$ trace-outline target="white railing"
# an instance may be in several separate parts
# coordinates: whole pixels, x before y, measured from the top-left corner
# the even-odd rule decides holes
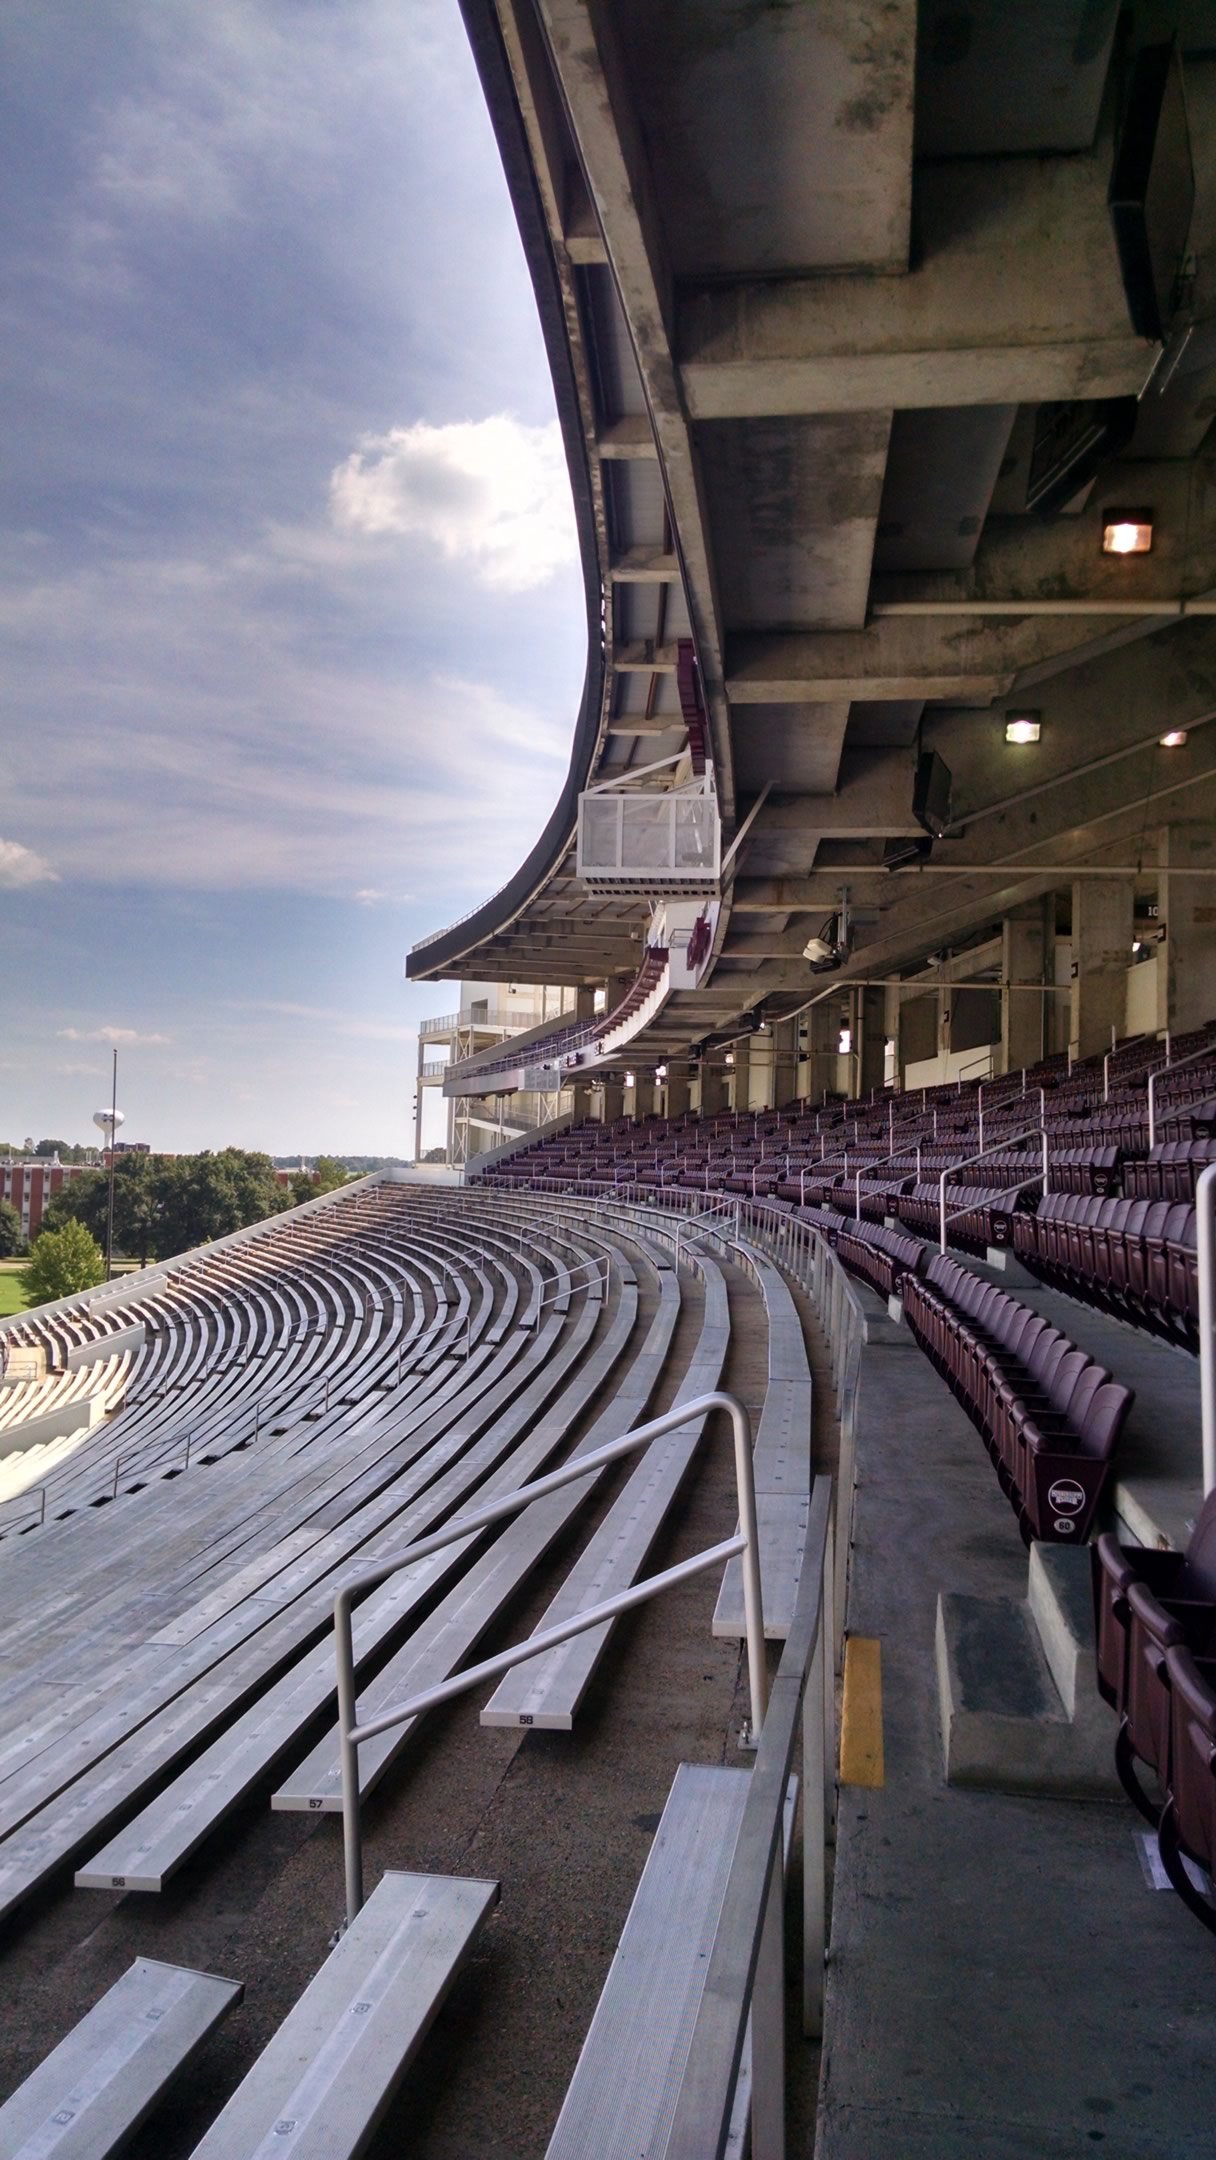
[[[894,1151],[858,1168],[855,1174],[855,1219],[860,1221],[860,1187],[863,1174],[869,1174],[886,1163],[906,1158],[908,1150],[905,1148]],[[915,1145],[916,1177],[919,1183],[921,1171],[921,1145],[918,1141]]]
[[[562,1643],[648,1601],[662,1591],[740,1555],[742,1566],[751,1716],[750,1738],[758,1742],[763,1730],[767,1699],[767,1675],[750,1421],[744,1405],[732,1394],[715,1390],[678,1406],[661,1416],[466,1515],[343,1585],[335,1600],[334,1627],[340,1744],[347,1923],[352,1923],[364,1903],[359,1775],[360,1745]],[[656,1438],[718,1410],[727,1412],[732,1426],[740,1529],[737,1534],[551,1627],[359,1724],[351,1615],[356,1598],[434,1553],[515,1514],[533,1502],[645,1448]]]
[[[751,2160],[785,2160],[784,1815],[799,1724],[801,1720],[803,1824],[802,2025],[808,2038],[822,2033],[826,1936],[826,1845],[835,1802],[835,1718],[828,1593],[833,1571],[830,1481],[818,1477],[813,1484],[806,1547],[791,1625],[775,1678],[676,2100],[665,2152],[668,2160],[703,2160],[726,2152],[748,2012],[751,2020]]]
[[[978,1136],[982,1149],[984,1145],[984,1085],[994,1086],[1011,1076],[1004,1075],[995,1080],[980,1084],[977,1097],[978,1119]],[[1001,1099],[999,1103],[993,1105],[994,1109],[1005,1108],[1024,1099],[1027,1092],[1024,1068],[1023,1070],[1021,1091]],[[1040,1099],[1040,1124],[1045,1126],[1046,1106],[1046,1090],[1041,1084],[1036,1090]]]
[[[978,1056],[959,1066],[955,1075],[956,1094],[961,1094],[963,1077],[967,1074],[976,1071],[982,1066],[987,1066],[988,1070],[987,1076],[991,1078],[991,1071],[996,1045],[988,1045]]]
[[[1152,1069],[1149,1074],[1147,1095],[1148,1105],[1148,1133],[1150,1149],[1156,1143],[1155,1083],[1158,1079],[1206,1059],[1210,1060],[1213,1056],[1213,1045],[1209,1043],[1184,1057],[1174,1061],[1167,1059]]]
[[[964,1167],[968,1167],[990,1156],[1008,1151],[1025,1139],[1039,1138],[1042,1144],[1042,1167],[1040,1172],[1004,1189],[1012,1193],[1041,1182],[1044,1194],[1048,1189],[1049,1167],[1049,1142],[1046,1128],[1042,1126],[1025,1130],[950,1166],[939,1175],[939,1247],[942,1254],[947,1252],[947,1223],[971,1211],[974,1203],[970,1203],[946,1215],[946,1181]]]

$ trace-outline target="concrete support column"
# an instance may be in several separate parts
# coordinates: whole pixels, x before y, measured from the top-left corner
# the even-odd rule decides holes
[[[828,1092],[836,1091],[838,1079],[839,1001],[828,999],[811,1007],[807,1016],[809,1027],[808,1054],[809,1098],[812,1103],[821,1101]]]
[[[1075,1056],[1083,1058],[1109,1049],[1113,1032],[1123,1034],[1125,1026],[1127,983],[1133,933],[1133,884],[1131,879],[1077,879],[1072,890],[1072,962],[1070,1035]]]
[[[884,989],[873,988],[858,988],[856,994],[854,1047],[857,1051],[858,1091],[863,1097],[883,1088],[885,1071],[886,1005]]]
[[[1041,985],[1051,981],[1054,938],[1054,895],[1047,895],[1012,911],[1002,922],[1000,1071],[1005,1074],[1034,1064],[1047,1053],[1046,999],[1016,985]]]
[[[659,1106],[660,1090],[651,1079],[644,1078],[639,1075],[636,1079],[633,1094],[633,1116],[637,1122],[653,1114]]]
[[[674,1119],[684,1116],[690,1107],[690,1082],[687,1074],[670,1072],[666,1084],[666,1114],[669,1119]]]
[[[586,1081],[578,1081],[571,1087],[571,1112],[573,1124],[578,1124],[587,1120],[591,1114],[591,1090],[590,1083]]]
[[[577,986],[575,1000],[574,1017],[580,1022],[590,1021],[594,1016],[595,987],[588,985]]]
[[[613,1124],[624,1115],[624,1083],[618,1079],[605,1079],[602,1084],[602,1120],[605,1125]]]
[[[1157,1025],[1160,1033],[1183,1034],[1216,1015],[1216,887],[1211,880],[1185,876],[1186,869],[1216,867],[1216,835],[1210,825],[1193,822],[1170,825],[1159,834],[1158,918],[1166,933],[1157,950]]]
[[[730,1108],[729,1093],[730,1074],[722,1063],[716,1063],[711,1066],[707,1063],[702,1065],[700,1085],[700,1108],[703,1115],[715,1115]]]
[[[745,1112],[750,1108],[751,1056],[752,1045],[750,1037],[743,1037],[732,1045],[734,1064],[730,1107],[739,1112]]]
[[[795,1098],[797,1091],[798,1035],[798,1020],[776,1022],[771,1031],[772,1053],[772,1083],[769,1099],[770,1106],[776,1108],[784,1107]]]

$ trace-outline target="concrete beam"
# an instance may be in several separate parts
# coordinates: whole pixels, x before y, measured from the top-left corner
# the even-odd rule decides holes
[[[913,762],[909,754],[897,751],[885,756],[854,754],[842,761],[840,783],[836,793],[769,799],[758,813],[752,832],[760,839],[776,834],[792,833],[864,840],[890,835],[917,834],[922,830],[912,815]]]
[[[662,461],[667,495],[680,545],[689,615],[698,651],[724,814],[734,815],[734,785],[726,702],[722,686],[721,622],[699,466],[671,349],[674,289],[659,206],[616,22],[604,0],[536,0],[536,9],[578,149],[624,314],[633,334],[635,354]]]
[[[1093,624],[1085,617],[984,618],[979,616],[936,618],[884,617],[863,630],[731,637],[727,654],[727,692],[732,705],[850,700],[950,700],[981,704],[1009,693],[1023,671],[1082,646]]]
[[[969,160],[921,167],[916,194],[920,263],[904,277],[823,277],[703,286],[680,296],[675,346],[689,410],[696,421],[765,415],[1028,402],[1138,394],[1157,356],[1131,329],[1106,203],[1111,145],[1102,140],[1091,156]]]
[[[657,460],[658,450],[649,420],[643,416],[628,416],[599,428],[594,447],[601,459]]]
[[[628,583],[669,583],[678,579],[680,574],[678,559],[672,552],[646,547],[635,547],[623,551],[614,556],[610,566],[610,577],[613,582]]]

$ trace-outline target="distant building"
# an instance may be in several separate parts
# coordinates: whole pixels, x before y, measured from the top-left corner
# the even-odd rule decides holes
[[[575,1009],[576,993],[573,988],[474,982],[463,984],[460,1012],[422,1022],[419,1028],[417,1086],[415,1106],[415,1161],[432,1160],[430,1151],[424,1154],[422,1138],[423,1108],[427,1089],[441,1091],[448,1064],[483,1052]],[[508,1094],[448,1098],[445,1160],[456,1166],[552,1119],[568,1103],[555,1094],[542,1096],[517,1090]]]
[[[34,1158],[23,1162],[0,1157],[0,1200],[7,1200],[15,1209],[21,1220],[23,1235],[27,1242],[37,1236],[47,1205],[68,1181],[86,1174],[87,1165],[62,1165],[56,1159]]]

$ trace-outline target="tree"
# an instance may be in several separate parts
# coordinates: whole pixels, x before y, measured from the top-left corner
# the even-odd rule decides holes
[[[164,1259],[258,1221],[292,1203],[289,1193],[279,1186],[268,1156],[229,1148],[218,1152],[177,1158],[137,1154],[119,1155],[114,1170],[114,1251],[140,1260]],[[51,1202],[43,1222],[57,1229],[70,1220],[79,1220],[104,1247],[108,1202],[108,1171],[96,1171],[72,1180]]]
[[[297,1206],[321,1194],[338,1189],[349,1182],[352,1174],[344,1163],[333,1157],[321,1156],[315,1158],[312,1169],[301,1168],[292,1176],[287,1189],[291,1196],[290,1205]]]
[[[0,1258],[12,1257],[21,1251],[24,1241],[20,1216],[10,1202],[0,1200]]]
[[[101,1249],[82,1222],[72,1220],[58,1230],[43,1231],[32,1244],[28,1264],[19,1274],[18,1279],[30,1306],[64,1297],[96,1285],[105,1279],[105,1261]]]

